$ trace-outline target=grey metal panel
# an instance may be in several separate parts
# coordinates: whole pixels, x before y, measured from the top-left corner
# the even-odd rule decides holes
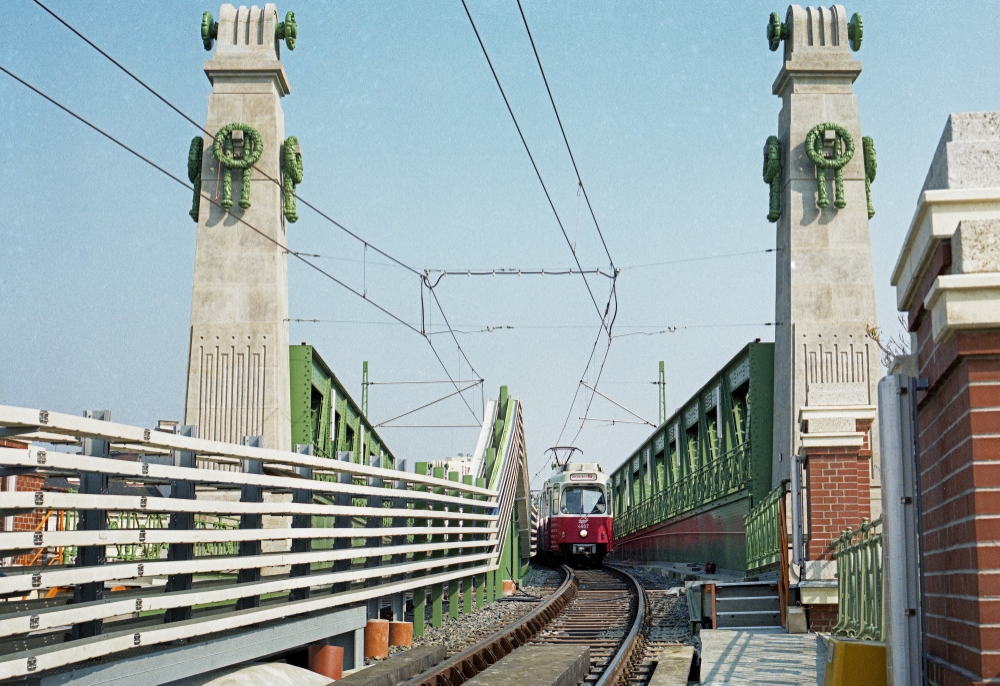
[[[878,384],[879,429],[881,454],[884,589],[888,683],[893,686],[924,683],[922,650],[924,641],[921,596],[920,502],[916,416],[916,384],[914,378],[901,374],[885,376]]]
[[[134,686],[138,684],[159,685],[293,649],[345,633],[363,631],[366,619],[364,607],[354,607],[296,620],[277,623],[267,627],[233,633],[217,638],[167,649],[42,677],[37,683],[41,686]]]

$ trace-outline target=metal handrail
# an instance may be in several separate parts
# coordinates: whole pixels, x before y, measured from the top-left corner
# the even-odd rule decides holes
[[[883,598],[882,521],[881,517],[872,522],[864,520],[858,529],[845,531],[841,536],[831,542],[837,562],[838,594],[838,620],[830,632],[836,635],[866,640],[885,641],[884,603]]]
[[[775,565],[780,561],[782,546],[782,528],[785,522],[781,516],[781,505],[785,492],[785,486],[783,482],[776,488],[761,502],[753,507],[748,514],[743,517],[746,533],[746,572],[751,573]]]

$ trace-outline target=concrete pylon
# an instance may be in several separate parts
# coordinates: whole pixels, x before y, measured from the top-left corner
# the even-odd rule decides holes
[[[231,171],[233,204],[228,212],[202,198],[200,202],[191,316],[190,345],[184,423],[197,425],[200,437],[238,443],[244,435],[263,435],[263,447],[291,450],[288,331],[288,290],[286,236],[281,187],[263,175],[281,180],[280,154],[285,135],[281,98],[289,93],[289,84],[280,59],[279,44],[274,34],[279,20],[275,5],[238,9],[228,4],[221,7],[214,56],[203,66],[213,88],[209,101],[206,129],[213,134],[231,123],[248,124],[260,134],[263,148],[250,182],[249,208],[240,207],[244,172]],[[213,152],[213,137],[205,135],[201,190],[219,203],[224,196],[224,170]],[[276,243],[256,233],[236,218],[247,222]],[[244,146],[249,146],[252,136],[244,134]]]
[[[791,5],[781,26],[775,28],[783,40],[784,60],[772,92],[783,100],[777,135],[781,143],[781,212],[777,222],[775,369],[772,485],[789,478],[793,455],[803,455],[804,447],[853,451],[865,462],[857,464],[859,492],[855,497],[860,509],[847,515],[877,516],[880,511],[878,441],[872,441],[878,381],[882,374],[878,347],[866,336],[866,326],[877,324],[866,190],[866,170],[857,99],[851,88],[863,67],[851,54],[861,43],[860,17],[850,20],[843,6],[801,8]],[[826,207],[817,177],[817,166],[807,153],[807,139],[815,126],[829,123],[843,128],[853,142],[854,154],[841,168],[842,192],[833,169],[824,172]],[[817,135],[826,159],[847,151],[846,138],[832,130]],[[872,512],[863,502],[870,477]],[[826,532],[812,531],[810,537],[826,538]]]

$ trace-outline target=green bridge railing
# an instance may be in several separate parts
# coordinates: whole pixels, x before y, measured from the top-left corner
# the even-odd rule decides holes
[[[625,510],[615,521],[615,538],[625,536],[743,489],[748,486],[750,477],[750,451],[749,440],[744,442],[644,501]]]
[[[776,565],[781,561],[782,548],[785,542],[783,535],[784,518],[782,504],[785,492],[784,483],[770,492],[765,500],[754,506],[744,518],[746,533],[746,570],[748,574],[761,571]]]
[[[853,531],[846,530],[839,538],[831,542],[838,565],[838,621],[831,631],[835,635],[855,638],[863,640],[885,641],[883,589],[882,522],[881,517],[872,522],[863,519],[861,526]]]

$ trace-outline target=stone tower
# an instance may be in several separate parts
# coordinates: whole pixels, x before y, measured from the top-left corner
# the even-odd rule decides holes
[[[790,6],[783,23],[774,15],[768,32],[773,50],[783,41],[783,62],[772,92],[782,100],[777,136],[780,141],[780,215],[777,219],[777,246],[773,473],[773,486],[790,477],[790,457],[815,449],[852,452],[857,465],[858,511],[845,507],[851,527],[858,526],[853,516],[873,516],[880,511],[878,485],[877,431],[872,427],[881,368],[878,346],[866,336],[866,326],[877,323],[866,191],[866,164],[857,101],[851,87],[863,68],[851,53],[860,47],[863,29],[858,15],[849,19],[843,6],[805,8]],[[834,157],[845,157],[851,142],[854,153],[838,173],[829,168],[822,177],[825,193],[820,190],[815,157],[820,154],[835,167]],[[813,159],[807,153],[807,140],[816,126],[835,124],[814,134]],[[871,486],[874,513],[867,512],[867,487]],[[826,538],[826,533],[816,529],[809,537]]]
[[[191,315],[190,342],[184,423],[197,425],[200,437],[238,443],[244,435],[263,435],[263,447],[291,450],[288,332],[288,293],[286,233],[281,187],[270,179],[281,180],[280,155],[285,133],[281,98],[289,93],[289,83],[282,65],[276,31],[280,25],[275,5],[237,9],[228,4],[221,7],[218,25],[209,29],[217,41],[213,57],[203,66],[214,90],[209,97],[206,129],[214,135],[204,136],[201,191],[220,204],[225,198],[225,171],[213,152],[213,136],[230,123],[246,124],[259,133],[263,148],[249,180],[249,198],[244,197],[244,171],[231,170],[233,206],[227,211],[202,197],[197,213],[198,229]],[[235,159],[250,153],[254,137],[247,131],[235,130],[224,138]],[[239,221],[238,217],[260,231],[263,237]],[[249,207],[241,207],[242,200],[249,200]]]

